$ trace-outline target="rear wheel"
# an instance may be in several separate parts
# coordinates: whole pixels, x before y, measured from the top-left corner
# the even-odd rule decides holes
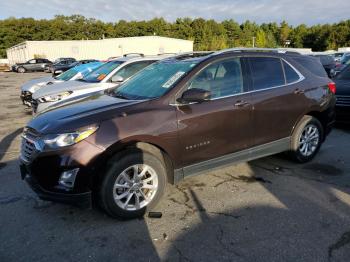
[[[304,116],[300,122],[297,126],[293,134],[292,139],[292,146],[291,144],[292,149],[291,154],[294,160],[298,162],[303,163],[307,162],[313,159],[319,150],[323,140],[323,128],[320,122],[315,118],[311,116]]]
[[[23,67],[19,67],[17,70],[18,73],[25,73],[26,71],[27,70]]]
[[[99,193],[101,206],[112,217],[124,219],[130,219],[142,216],[149,210],[153,208],[159,201],[165,190],[166,184],[166,171],[164,166],[160,160],[149,153],[142,152],[139,152],[126,155],[120,158],[118,157],[112,158],[110,162],[101,185]]]

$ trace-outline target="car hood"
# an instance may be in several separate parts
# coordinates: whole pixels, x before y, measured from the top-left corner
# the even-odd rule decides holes
[[[60,93],[67,91],[71,91],[89,88],[92,87],[96,87],[101,85],[101,83],[89,83],[81,81],[77,81],[73,80],[75,81],[68,81],[55,84],[51,85],[45,86],[38,90],[32,98],[36,99],[43,96],[52,95]]]
[[[334,81],[336,85],[336,95],[343,95],[350,96],[350,80],[344,80],[334,79]]]
[[[59,107],[55,107],[37,115],[26,125],[42,134],[47,134],[67,132],[72,132],[80,128],[101,123],[103,121],[121,114],[126,107],[135,104],[144,102],[146,100],[125,100],[101,94],[96,94],[98,95],[89,96],[79,102],[71,103],[68,105],[63,105]]]
[[[44,77],[31,80],[27,82],[21,87],[21,91],[31,91],[32,87],[35,85],[41,86],[46,84],[46,83],[50,81],[55,80],[53,77],[49,76],[45,77]]]

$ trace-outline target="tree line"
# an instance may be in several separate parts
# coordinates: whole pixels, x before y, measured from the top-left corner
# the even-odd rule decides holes
[[[308,26],[304,24],[293,26],[284,21],[279,24],[274,22],[259,24],[248,20],[241,24],[232,19],[219,22],[211,19],[207,20],[200,18],[193,19],[189,18],[180,18],[173,22],[169,22],[161,18],[156,18],[146,21],[130,21],[120,20],[116,22],[106,22],[78,15],[66,16],[58,15],[51,19],[36,20],[32,18],[11,18],[0,20],[0,57],[6,57],[6,49],[12,46],[27,40],[71,40],[94,39],[154,35],[184,39],[194,40],[194,50],[215,50],[233,47],[252,47],[254,42],[256,47],[282,47],[286,46],[300,48],[311,48],[315,51],[322,51],[350,45],[350,20],[342,21],[338,23]]]

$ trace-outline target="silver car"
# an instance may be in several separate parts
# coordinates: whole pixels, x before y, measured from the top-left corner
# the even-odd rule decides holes
[[[170,56],[169,55],[155,56],[150,56],[146,57],[142,55],[130,56],[125,55],[124,57],[119,58],[109,61],[83,78],[76,81],[65,82],[43,87],[33,94],[32,107],[34,114],[45,111],[49,107],[53,107],[56,105],[60,105],[66,101],[70,101],[84,97],[93,93],[116,87],[147,66],[153,63]]]
[[[20,96],[23,104],[31,107],[32,100],[32,96],[36,91],[45,86],[63,82],[67,81],[76,80],[81,78],[85,76],[103,64],[102,62],[95,62],[76,66],[63,73],[59,75],[54,77],[50,76],[40,78],[31,80],[25,83],[21,88],[21,94]]]

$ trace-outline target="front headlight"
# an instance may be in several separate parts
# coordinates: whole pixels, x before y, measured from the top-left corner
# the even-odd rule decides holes
[[[47,135],[42,138],[42,142],[44,147],[44,149],[56,149],[72,145],[77,143],[85,139],[97,131],[98,127],[99,126],[94,126],[86,129],[70,133],[56,134],[51,134]]]
[[[42,103],[49,102],[55,102],[61,100],[66,97],[72,94],[74,92],[70,91],[65,91],[67,92],[64,92],[57,94],[45,96],[38,98],[38,101]]]

